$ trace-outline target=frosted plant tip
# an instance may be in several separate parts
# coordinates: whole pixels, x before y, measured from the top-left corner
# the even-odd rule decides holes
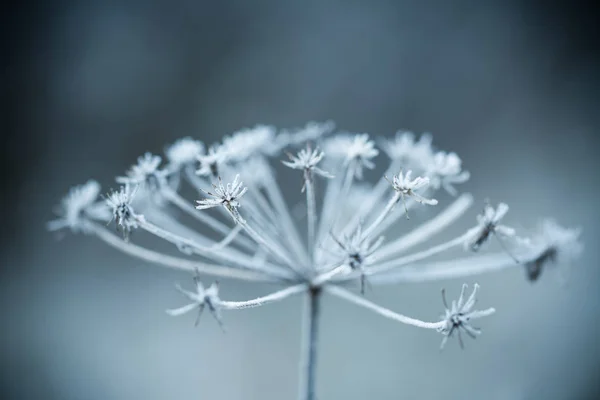
[[[209,287],[205,289],[197,273],[194,279],[196,292],[191,292],[182,288],[178,285],[176,286],[179,291],[191,301],[191,303],[175,309],[170,309],[165,312],[172,316],[179,316],[198,309],[197,316],[195,322],[195,326],[198,325],[202,314],[205,308],[207,308],[216,320],[223,331],[224,327],[222,320],[220,308],[220,300],[218,295],[219,289],[218,282],[212,283]]]
[[[166,149],[165,153],[169,162],[178,167],[185,165],[191,165],[196,162],[198,158],[204,153],[204,145],[201,141],[195,140],[189,137],[184,137],[186,138],[179,139]]]
[[[129,184],[121,187],[119,191],[115,191],[107,197],[106,202],[111,209],[118,230],[120,228],[123,232],[124,238],[127,242],[129,239],[130,232],[138,227],[138,219],[144,217],[135,213],[131,204],[138,190],[138,185],[133,190]]]
[[[504,225],[500,225],[499,221],[505,216],[509,209],[508,205],[504,203],[499,203],[496,209],[486,202],[483,213],[477,216],[478,225],[467,232],[465,244],[465,248],[475,252],[479,250],[483,244],[487,242],[491,235],[497,236],[499,242],[508,255],[517,263],[520,261],[508,250],[500,236],[505,237],[514,237],[516,233],[514,229]]]
[[[393,188],[398,194],[403,203],[407,219],[409,218],[408,211],[405,200],[406,197],[412,197],[417,203],[432,205],[437,205],[438,201],[435,199],[428,199],[415,192],[415,191],[428,186],[430,182],[429,178],[425,177],[417,177],[413,180],[411,180],[412,171],[410,169],[405,175],[401,170],[398,175],[393,176],[393,179],[391,183]]]
[[[162,160],[161,157],[147,152],[142,156],[138,157],[137,164],[133,165],[126,174],[126,176],[117,177],[116,181],[121,184],[134,186],[138,185],[142,185],[146,188],[154,190],[158,189],[165,183],[166,177],[166,173],[158,168]]]
[[[95,203],[101,190],[98,181],[90,180],[84,184],[73,187],[63,199],[57,212],[59,218],[48,223],[47,226],[50,231],[56,231],[64,228],[68,228],[75,232],[80,231],[85,231],[85,224],[86,218],[98,219],[102,219],[106,218],[106,207],[101,204]]]
[[[465,292],[468,286],[467,284],[463,284],[460,296],[458,301],[452,301],[450,308],[447,303],[444,288],[442,291],[442,299],[446,309],[443,318],[444,325],[437,330],[444,335],[441,343],[440,350],[444,348],[448,338],[452,337],[455,332],[457,333],[460,346],[464,349],[464,344],[462,338],[462,331],[474,339],[482,333],[480,329],[476,328],[471,325],[471,320],[477,319],[488,316],[495,313],[495,308],[490,308],[481,311],[473,309],[477,300],[476,296],[479,288],[479,284],[474,284],[473,290],[469,298],[465,300]]]
[[[527,261],[524,264],[528,280],[533,282],[537,280],[541,274],[543,269],[549,264],[569,264],[574,260],[579,257],[583,250],[583,246],[579,239],[582,230],[575,228],[565,228],[561,226],[555,221],[551,219],[547,219],[542,222],[538,233],[531,238],[527,245],[528,249],[526,257]]]
[[[222,179],[218,177],[218,185],[213,184],[214,193],[205,191],[206,194],[213,197],[197,201],[196,209],[201,210],[221,206],[223,206],[236,223],[239,222],[243,223],[245,222],[239,213],[238,208],[240,204],[238,200],[247,192],[248,188],[243,186],[243,184],[239,179],[239,174],[234,177],[234,182],[223,185]]]
[[[334,178],[334,176],[327,172],[317,167],[317,164],[324,158],[324,153],[318,149],[311,150],[310,146],[307,145],[306,149],[301,149],[295,156],[287,152],[287,154],[290,161],[281,161],[284,165],[290,168],[304,171],[304,184],[302,190],[304,192],[307,182],[312,182],[313,174],[316,174],[322,177],[330,179]]]
[[[376,259],[373,255],[382,245],[384,237],[380,237],[372,244],[368,238],[363,238],[362,227],[359,223],[359,225],[352,235],[344,237],[343,241],[339,239],[330,231],[330,235],[337,244],[344,258],[341,262],[349,266],[351,270],[360,272],[360,288],[361,294],[364,294],[366,279],[366,272],[365,267],[374,263]]]

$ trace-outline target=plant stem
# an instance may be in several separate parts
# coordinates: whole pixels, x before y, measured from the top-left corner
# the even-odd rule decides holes
[[[307,293],[304,313],[304,318],[302,336],[302,343],[301,380],[299,390],[299,400],[313,400],[316,398],[315,393],[315,383],[316,365],[318,332],[318,323],[320,308],[320,300],[321,288],[311,288]]]

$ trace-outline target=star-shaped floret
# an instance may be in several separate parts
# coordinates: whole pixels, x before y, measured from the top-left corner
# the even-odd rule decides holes
[[[223,137],[223,150],[228,154],[228,158],[235,162],[241,162],[256,154],[264,154],[269,152],[269,148],[274,141],[275,135],[275,130],[274,126],[258,125],[252,128],[243,129],[229,136]]]
[[[490,308],[481,311],[473,309],[477,300],[476,296],[479,288],[479,284],[475,284],[472,293],[465,302],[465,292],[469,285],[463,284],[460,296],[458,301],[452,301],[451,307],[448,306],[445,295],[445,290],[442,290],[442,297],[444,305],[446,309],[443,318],[444,325],[437,330],[444,335],[439,349],[443,349],[448,339],[457,331],[461,348],[465,348],[462,338],[461,331],[465,332],[474,339],[481,334],[481,329],[471,326],[471,320],[481,318],[495,313],[495,308]]]
[[[195,323],[196,327],[200,320],[201,315],[206,307],[217,321],[220,327],[224,329],[221,315],[220,300],[218,295],[219,289],[218,282],[213,282],[208,288],[204,288],[197,272],[194,280],[196,292],[190,292],[177,285],[177,289],[192,302],[179,308],[167,310],[167,313],[172,316],[180,316],[198,308],[198,312]]]
[[[214,145],[216,146],[211,146],[206,154],[199,155],[197,158],[200,164],[199,168],[196,172],[197,175],[204,176],[210,176],[217,177],[219,174],[219,168],[229,160],[229,153],[224,146]]]
[[[277,135],[274,142],[269,148],[269,153],[274,154],[283,149],[290,146],[297,146],[310,141],[318,141],[324,136],[332,132],[336,125],[332,121],[320,122],[316,122],[312,121],[307,123],[304,127],[298,129],[284,130]]]
[[[158,168],[162,160],[161,157],[148,152],[139,157],[136,164],[132,166],[125,176],[117,177],[116,181],[122,184],[136,186],[142,186],[146,189],[158,189],[166,182],[166,171],[162,171]]]
[[[106,202],[111,209],[118,228],[122,229],[125,241],[128,241],[130,232],[138,227],[138,220],[144,216],[140,215],[137,215],[134,210],[131,204],[134,199],[138,189],[137,185],[133,190],[130,185],[127,184],[121,187],[119,191],[115,191],[107,197]]]
[[[579,239],[582,230],[575,228],[565,228],[561,226],[555,221],[551,219],[545,219],[541,224],[539,232],[530,239],[527,244],[528,249],[524,257],[527,261],[524,263],[528,279],[533,282],[538,279],[544,267],[549,263],[558,264],[568,264],[579,256],[583,250],[583,246]]]
[[[368,134],[359,134],[354,136],[353,140],[349,144],[345,150],[346,152],[346,163],[355,162],[355,176],[359,179],[363,179],[363,168],[373,169],[375,165],[372,159],[380,153],[375,147],[374,141],[370,140]]]
[[[438,189],[442,187],[449,193],[455,196],[457,192],[453,185],[466,182],[470,177],[470,173],[467,171],[462,171],[462,161],[456,153],[448,153],[441,151],[435,154],[426,168],[426,175],[431,178],[431,183],[433,188]]]
[[[483,244],[487,241],[492,234],[507,237],[512,237],[516,234],[514,229],[497,223],[505,216],[509,209],[508,205],[504,203],[499,203],[496,209],[489,204],[485,205],[483,213],[477,216],[478,225],[467,232],[467,239],[465,243],[465,248],[474,251],[478,251]],[[502,241],[499,242],[503,245]]]
[[[170,146],[169,146],[165,152],[168,160],[174,165],[178,167],[180,166],[194,164],[197,160],[204,152],[205,146],[201,141],[195,140],[189,137],[185,137],[178,140]]]
[[[224,185],[220,177],[218,179],[218,185],[213,184],[214,193],[205,191],[205,193],[213,197],[197,201],[196,209],[201,210],[221,206],[223,206],[232,217],[236,223],[240,222],[243,223],[245,222],[239,213],[238,208],[240,204],[238,200],[247,192],[248,188],[243,186],[243,182],[239,180],[239,174],[234,177],[234,182]]]
[[[303,193],[307,182],[313,181],[312,180],[313,173],[328,179],[334,178],[334,176],[316,166],[323,158],[325,154],[317,148],[313,150],[307,145],[306,149],[301,149],[296,156],[289,153],[287,154],[290,160],[291,161],[282,161],[283,164],[293,169],[303,170],[305,183],[302,189]]]
[[[433,159],[432,138],[431,134],[423,134],[417,142],[414,133],[410,132],[398,131],[393,139],[385,140],[381,146],[392,160],[397,160],[403,168],[413,168],[423,172]]]
[[[410,169],[405,175],[401,170],[399,174],[394,176],[391,183],[395,191],[399,193],[405,209],[406,216],[408,219],[408,211],[406,206],[405,197],[412,197],[417,202],[422,204],[435,205],[439,202],[435,199],[428,199],[415,192],[417,190],[426,187],[431,183],[428,177],[418,177],[413,180],[411,180],[412,171]]]
[[[73,232],[81,231],[85,231],[85,222],[86,218],[97,219],[102,220],[107,218],[107,213],[105,205],[96,202],[100,191],[100,184],[96,181],[90,180],[82,185],[76,186],[70,189],[69,193],[62,199],[60,207],[57,211],[59,218],[48,223],[48,229],[54,231],[69,227]]]
[[[342,253],[345,258],[343,262],[353,271],[359,271],[361,274],[361,292],[363,295],[366,281],[365,267],[371,264],[377,260],[373,255],[381,246],[384,240],[383,236],[379,237],[374,243],[371,243],[370,239],[363,237],[362,224],[359,224],[355,231],[350,236],[344,236],[343,240],[338,239],[332,233],[331,236],[338,245]]]

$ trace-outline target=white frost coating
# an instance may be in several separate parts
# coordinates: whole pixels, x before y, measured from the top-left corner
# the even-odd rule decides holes
[[[440,331],[446,340],[455,333],[476,336],[480,331],[471,325],[471,320],[492,314],[494,310],[474,311],[476,289],[468,299],[464,288],[458,300],[449,305],[440,321],[428,322],[398,314],[344,288],[359,286],[363,295],[366,282],[376,285],[437,280],[469,276],[516,267],[524,269],[529,280],[537,280],[548,264],[568,264],[581,253],[580,230],[561,228],[551,220],[546,222],[532,239],[516,237],[513,230],[498,223],[509,209],[503,202],[496,208],[487,205],[476,227],[450,241],[435,243],[435,235],[451,226],[474,203],[470,195],[462,195],[419,227],[404,218],[415,204],[436,205],[440,188],[456,195],[455,185],[470,178],[457,154],[433,149],[431,136],[426,134],[417,139],[412,133],[399,132],[394,139],[374,141],[368,134],[333,133],[333,123],[309,123],[301,129],[280,131],[265,124],[233,133],[206,150],[202,142],[185,137],[166,149],[167,165],[162,169],[160,156],[145,153],[120,181],[126,185],[103,201],[98,201],[100,186],[94,180],[72,189],[61,203],[57,219],[47,224],[50,230],[64,229],[92,234],[116,249],[146,262],[198,274],[277,284],[281,290],[247,301],[221,300],[216,282],[206,289],[196,275],[194,291],[178,288],[189,302],[168,312],[175,316],[206,309],[222,324],[221,310],[256,307],[282,300],[296,294],[305,294],[306,317],[302,333],[301,400],[314,400],[321,293],[327,292],[383,316],[406,324]],[[462,245],[473,251],[483,251],[490,236],[511,237],[503,253],[487,255],[470,253],[468,257],[427,263],[428,257],[441,256]],[[138,240],[138,232],[130,238],[130,231],[137,228],[175,245],[165,247],[165,253],[134,244],[127,240]],[[283,171],[275,178],[276,169],[287,151],[290,159],[282,164],[302,172],[305,198],[301,198],[288,180],[289,171]],[[111,223],[110,213],[118,229],[123,231],[125,240],[101,225],[99,221]],[[363,182],[365,169],[371,169],[376,178],[373,183]],[[380,143],[389,157],[380,157],[375,143]],[[187,189],[196,189],[195,197],[184,197]],[[172,256],[179,250],[191,258]],[[387,163],[376,170],[375,161]],[[423,248],[407,253],[413,247],[422,244]],[[387,244],[381,233],[388,231]]]
[[[75,233],[81,231],[86,232],[86,226],[85,222],[87,219],[100,220],[108,220],[110,213],[107,207],[104,203],[97,203],[98,196],[100,192],[100,184],[96,181],[90,180],[84,184],[73,187],[63,199],[57,211],[59,218],[48,223],[47,226],[49,230],[56,231],[65,228],[69,228]]]
[[[434,281],[458,278],[463,278],[516,267],[521,268],[523,267],[514,261],[510,256],[505,253],[496,253],[483,255],[430,263],[427,264],[407,266],[396,270],[374,275],[368,281],[376,285],[385,285],[401,283]]]
[[[452,203],[443,211],[425,223],[414,229],[410,232],[384,245],[378,252],[379,259],[384,260],[402,253],[411,248],[430,239],[436,234],[440,232],[461,217],[464,213],[473,204],[473,197],[469,194],[463,194]]]
[[[340,287],[334,286],[326,286],[325,288],[326,292],[360,306],[368,309],[387,318],[409,325],[426,329],[441,329],[446,325],[446,321],[432,322],[426,322],[399,314],[378,305]]]
[[[168,147],[165,152],[168,161],[177,167],[181,167],[181,166],[195,163],[200,156],[204,154],[205,148],[204,144],[201,141],[195,140],[189,137],[185,137],[178,140]]]

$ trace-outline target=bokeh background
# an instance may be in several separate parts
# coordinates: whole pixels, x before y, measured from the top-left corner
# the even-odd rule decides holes
[[[433,132],[437,147],[458,152],[473,177],[462,189],[513,206],[506,222],[526,230],[534,227],[540,217],[555,216],[562,224],[582,227],[586,250],[564,285],[548,272],[533,286],[519,269],[481,276],[481,306],[496,306],[498,313],[482,323],[485,333],[462,352],[454,341],[440,354],[438,334],[396,324],[333,298],[325,298],[318,368],[318,399],[592,399],[600,395],[600,312],[598,229],[599,65],[597,11],[576,2],[282,1],[95,1],[67,0],[41,3],[23,2],[5,8],[2,17],[2,194],[0,310],[0,389],[3,399],[291,399],[297,395],[301,300],[296,298],[264,308],[226,313],[227,335],[207,317],[198,329],[193,329],[193,318],[169,319],[162,310],[182,303],[172,285],[189,277],[127,258],[90,237],[68,235],[61,240],[44,230],[53,208],[70,186],[94,177],[108,190],[115,180],[144,151],[159,152],[177,137],[191,135],[210,143],[240,128],[262,123],[294,128],[310,120],[335,120],[340,128],[389,136],[399,129]],[[435,318],[442,309],[438,291],[444,286],[456,297],[462,280],[374,289],[368,296],[385,306],[424,319]],[[227,281],[222,282],[223,298],[242,299],[266,293],[270,287]],[[477,206],[448,235],[472,225]],[[285,190],[298,190],[297,180],[285,184]]]

